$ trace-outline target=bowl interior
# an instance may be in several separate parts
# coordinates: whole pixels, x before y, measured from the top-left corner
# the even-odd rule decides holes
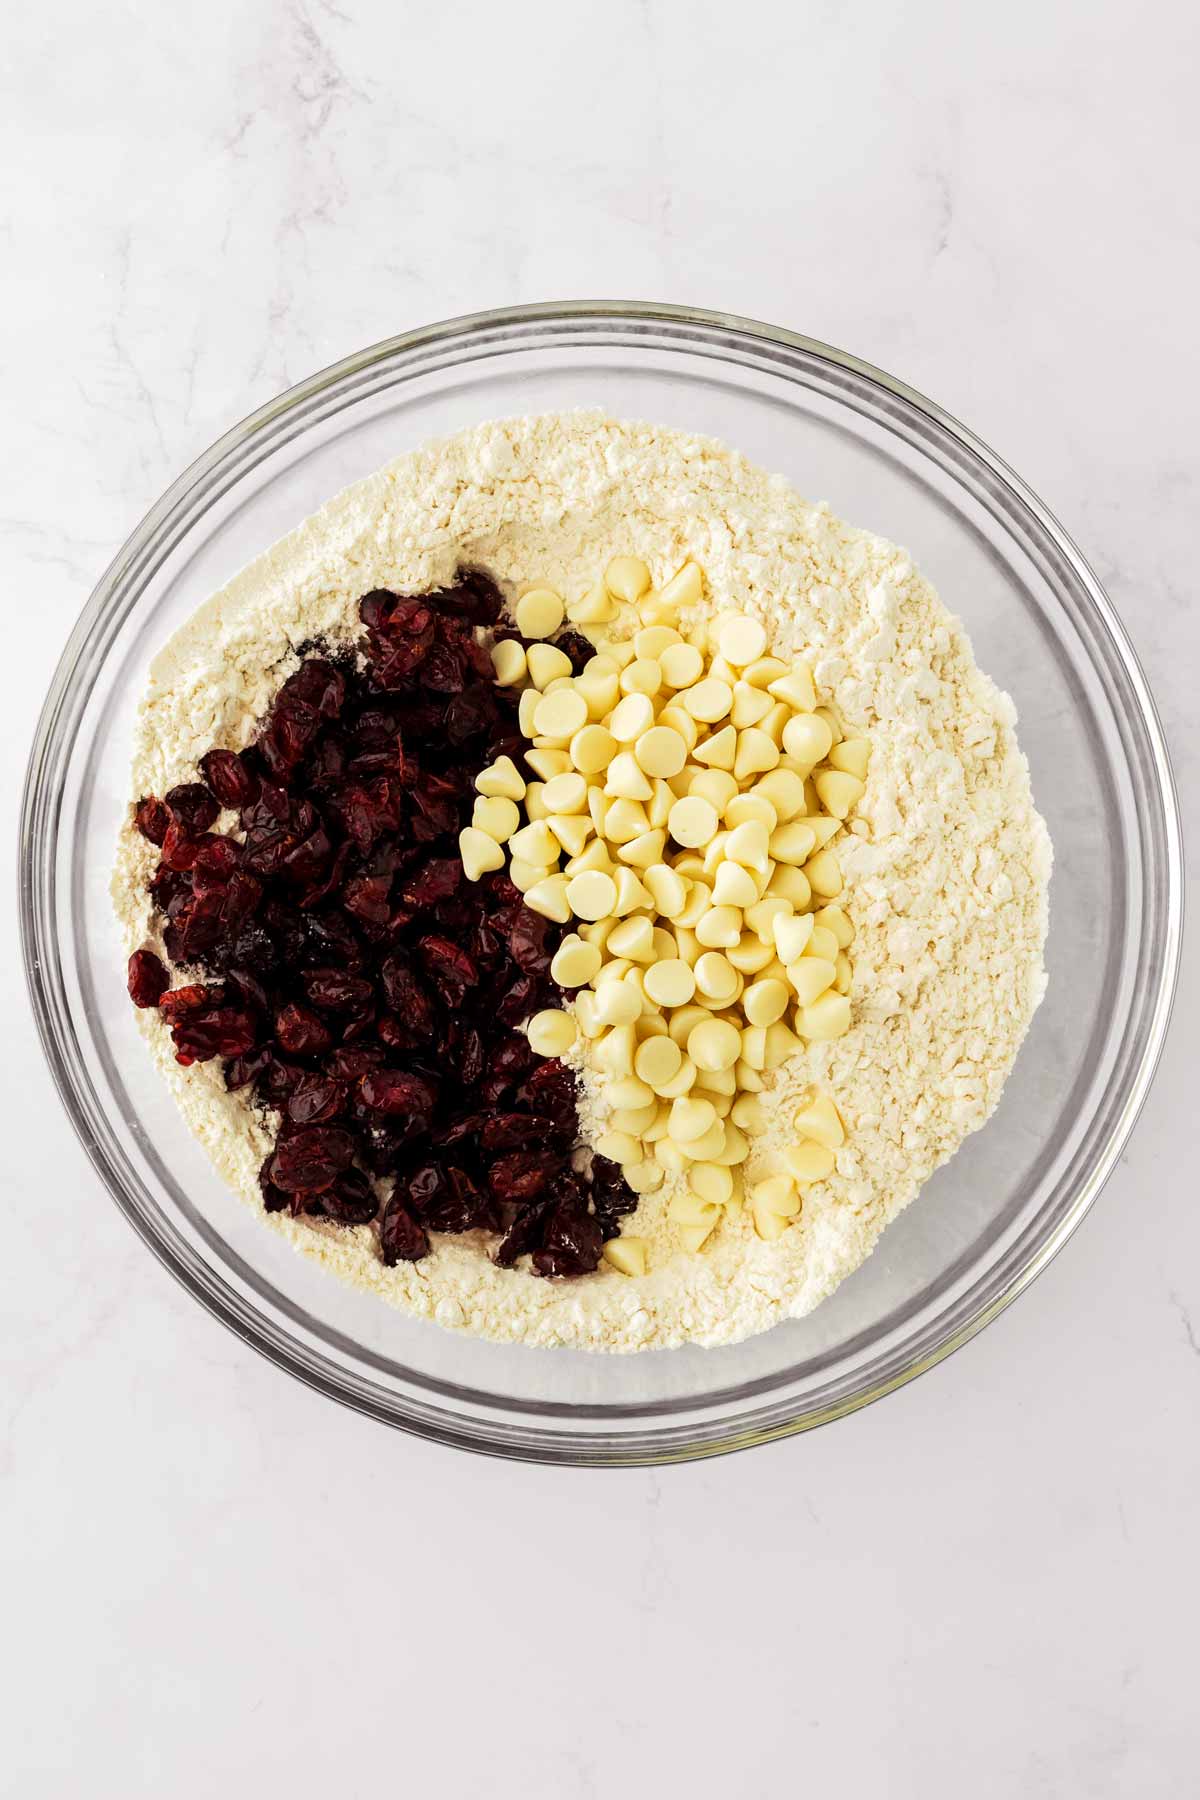
[[[454,1441],[513,1454],[602,1461],[693,1454],[816,1422],[895,1384],[977,1326],[1056,1249],[1106,1173],[1139,1099],[1163,1022],[1174,941],[1169,783],[1136,672],[1071,549],[1006,473],[918,399],[817,347],[699,318],[568,315],[551,310],[401,339],[308,384],[229,435],[161,502],[102,585],[65,662],[31,775],[27,879],[43,1021],[61,1086],[111,1188],[152,1245],[216,1312],[302,1377],[391,1420]],[[996,1114],[886,1233],[875,1255],[813,1315],[737,1346],[613,1357],[501,1347],[445,1332],[344,1287],[289,1249],[222,1186],[156,1078],[130,1014],[108,890],[113,845],[126,801],[132,723],[150,657],[203,598],[335,492],[417,443],[496,416],[587,405],[723,438],[839,513],[905,545],[969,630],[980,665],[1016,700],[1036,798],[1055,843],[1048,991]]]

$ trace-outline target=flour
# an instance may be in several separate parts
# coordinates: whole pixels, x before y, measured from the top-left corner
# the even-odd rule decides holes
[[[371,1231],[265,1214],[266,1223],[337,1274],[409,1310],[495,1339],[616,1351],[737,1340],[810,1310],[868,1255],[884,1226],[993,1109],[1042,992],[1050,843],[1033,803],[1010,700],[976,669],[967,638],[901,549],[841,521],[716,442],[587,413],[499,421],[416,451],[340,495],[207,602],[156,658],[136,731],[133,796],[194,779],[197,757],[214,744],[242,749],[304,643],[346,644],[358,635],[357,599],[375,586],[417,592],[447,582],[460,561],[485,565],[510,593],[535,576],[574,596],[587,588],[616,550],[644,558],[659,584],[690,557],[703,567],[715,607],[736,606],[761,618],[778,653],[809,656],[820,693],[873,748],[866,792],[838,849],[853,926],[854,1024],[841,1040],[805,1045],[763,1096],[769,1123],[746,1171],[750,1180],[786,1140],[798,1093],[815,1080],[835,1094],[848,1130],[833,1176],[807,1191],[802,1217],[775,1243],[758,1240],[748,1217],[727,1220],[701,1255],[677,1252],[665,1215],[667,1189],[645,1198],[627,1228],[650,1241],[650,1272],[634,1279],[606,1270],[561,1284],[492,1265],[479,1235],[441,1237],[423,1262],[384,1267]],[[259,1210],[257,1174],[272,1132],[209,1063],[181,1070],[160,1017],[137,1015],[184,1116],[227,1183]],[[122,835],[112,889],[127,949],[161,943],[145,888],[158,854],[130,829]],[[605,1109],[589,1081],[581,1114],[594,1131]]]

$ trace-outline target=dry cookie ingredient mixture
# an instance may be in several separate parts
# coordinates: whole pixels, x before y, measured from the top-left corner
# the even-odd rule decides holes
[[[837,850],[853,967],[848,1030],[805,1040],[775,1070],[764,1068],[744,1171],[748,1188],[772,1179],[806,1117],[805,1139],[833,1154],[833,1168],[803,1187],[803,1203],[778,1236],[760,1236],[759,1208],[727,1208],[697,1255],[683,1247],[664,1187],[644,1192],[625,1228],[645,1257],[564,1282],[493,1263],[482,1230],[434,1236],[428,1256],[386,1265],[374,1226],[275,1212],[272,1224],[343,1276],[439,1321],[510,1340],[611,1349],[730,1341],[809,1310],[867,1255],[884,1225],[992,1109],[1041,993],[1049,846],[1013,736],[1013,707],[974,666],[965,637],[901,550],[839,521],[720,444],[581,413],[490,424],[404,458],[337,499],[208,602],[155,662],[136,747],[133,791],[138,798],[198,783],[199,761],[213,746],[239,754],[256,739],[281,687],[315,644],[332,667],[361,632],[357,602],[377,589],[393,600],[451,586],[460,567],[492,570],[512,605],[527,665],[540,613],[560,595],[577,629],[607,603],[595,584],[617,548],[646,565],[657,594],[690,562],[704,571],[706,591],[683,616],[689,631],[727,610],[761,625],[770,655],[810,666],[818,704],[848,741],[870,746],[863,781]],[[274,1121],[226,1089],[217,1058],[181,1069],[161,1006],[147,1005],[141,1016],[156,1059],[225,1179],[260,1207],[259,1168],[276,1150]],[[131,953],[164,951],[163,920],[147,889],[163,846],[132,830],[123,835],[113,890]],[[585,1075],[581,1122],[592,1143],[607,1124],[601,1092]],[[147,962],[147,999],[160,979]]]

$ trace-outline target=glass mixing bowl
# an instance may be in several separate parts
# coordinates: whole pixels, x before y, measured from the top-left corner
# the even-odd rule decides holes
[[[85,607],[54,678],[32,751],[23,816],[21,892],[25,960],[44,1046],[66,1108],[106,1186],[147,1244],[212,1313],[294,1376],[374,1417],[442,1442],[511,1457],[596,1465],[679,1460],[756,1444],[841,1416],[926,1370],[986,1324],[1046,1265],[1080,1220],[1115,1163],[1146,1093],[1166,1027],[1182,926],[1179,827],[1166,750],[1144,678],[1103,590],[1046,508],[992,452],[918,393],[850,356],[788,332],[726,316],[658,306],[590,302],[511,309],[438,324],[379,344],[302,383],[234,428],[180,478],[135,531]],[[969,630],[980,664],[1016,699],[1037,802],[1055,841],[1048,989],[997,1113],[886,1232],[874,1256],[813,1314],[736,1346],[613,1356],[505,1347],[440,1330],[341,1284],[290,1249],[220,1183],[153,1070],[134,1022],[107,890],[115,840],[126,803],[132,722],[151,656],[204,597],[333,494],[419,442],[500,415],[592,406],[722,438],[846,517],[906,545]]]

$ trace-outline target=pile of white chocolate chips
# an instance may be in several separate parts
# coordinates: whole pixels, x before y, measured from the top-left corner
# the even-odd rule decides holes
[[[549,585],[531,586],[515,603],[518,637],[500,638],[492,654],[499,684],[520,689],[519,720],[536,780],[528,782],[505,756],[480,773],[472,824],[459,837],[468,877],[504,867],[529,907],[559,923],[579,922],[556,953],[551,974],[575,995],[571,1009],[539,1012],[528,1024],[529,1041],[540,1054],[571,1059],[587,1076],[600,1126],[592,1147],[620,1164],[628,1184],[642,1196],[666,1187],[667,1211],[684,1249],[699,1251],[724,1214],[748,1205],[759,1236],[778,1239],[801,1211],[804,1186],[829,1176],[845,1130],[832,1095],[810,1087],[794,1115],[794,1140],[746,1191],[740,1170],[763,1126],[763,1081],[811,1041],[839,1037],[851,1023],[853,927],[844,907],[836,838],[864,791],[870,748],[866,739],[845,736],[833,711],[817,704],[810,666],[772,656],[760,621],[733,609],[702,620],[694,612],[704,597],[704,573],[690,561],[657,593],[644,562],[618,555],[583,599],[568,606]],[[586,633],[597,652],[577,676],[566,653],[545,641],[566,618]],[[627,1234],[605,1244],[605,1260],[627,1275],[646,1272],[646,1242]]]

